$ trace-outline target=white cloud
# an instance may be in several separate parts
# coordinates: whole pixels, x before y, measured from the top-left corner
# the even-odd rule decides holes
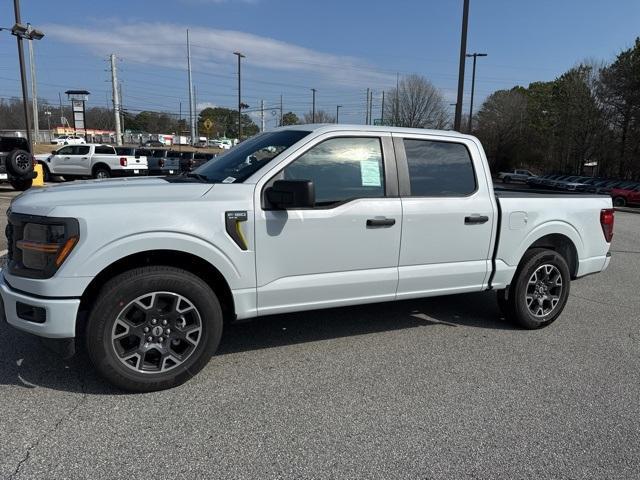
[[[239,31],[198,27],[189,29],[192,46],[192,60],[195,69],[220,69],[234,64],[235,58],[232,54],[236,50],[246,55],[245,64],[276,71],[301,72],[319,76],[327,81],[347,86],[375,86],[395,83],[395,76],[378,70],[360,58],[325,53],[275,39]],[[58,24],[42,25],[50,38],[84,47],[97,55],[103,56],[113,52],[125,60],[164,66],[181,67],[186,64],[186,26],[166,23],[146,23],[126,24],[114,23],[89,28]]]

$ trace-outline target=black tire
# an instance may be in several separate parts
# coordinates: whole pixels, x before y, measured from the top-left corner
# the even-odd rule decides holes
[[[33,159],[30,153],[25,150],[18,149],[13,151],[7,156],[6,165],[8,173],[17,177],[22,177],[27,175],[33,171]]]
[[[613,205],[617,207],[622,207],[626,206],[626,199],[623,197],[618,196],[613,199]]]
[[[511,177],[507,176],[506,175],[503,179],[503,182],[506,183],[510,183],[511,179]]]
[[[515,274],[511,286],[502,294],[507,298],[499,299],[499,306],[502,302],[503,312],[507,318],[525,329],[536,329],[546,327],[556,320],[563,310],[568,300],[570,288],[570,272],[567,263],[563,257],[555,251],[546,249],[531,249],[525,253]],[[531,285],[534,273],[542,278],[536,277],[536,283]],[[547,273],[546,281],[544,277],[546,268],[551,269],[551,274]],[[557,285],[556,271],[561,281],[561,285]],[[533,310],[538,310],[535,314]]]
[[[9,180],[11,185],[15,190],[19,191],[23,191],[27,190],[32,187],[33,179],[25,179],[13,178]]]
[[[137,392],[146,392],[167,389],[180,385],[194,376],[205,366],[219,345],[223,327],[223,315],[217,296],[202,279],[184,270],[167,266],[150,266],[134,269],[114,277],[103,286],[89,315],[86,331],[86,342],[88,354],[95,368],[109,381],[121,389]],[[184,341],[191,334],[177,323],[188,314],[181,314],[176,306],[174,313],[162,313],[154,293],[157,297],[174,295],[191,305],[190,315],[199,320],[198,343]],[[192,348],[184,359],[162,372],[169,359],[182,348],[183,353]],[[166,328],[167,338],[147,336],[164,334],[155,332],[157,327]],[[116,331],[121,325],[132,325],[124,333]],[[116,349],[129,351],[119,356]],[[132,352],[132,357],[128,360],[122,358]],[[118,340],[116,335],[124,336],[125,340]],[[133,320],[140,320],[140,324],[133,325]],[[172,321],[172,315],[182,315]],[[181,305],[182,300],[177,300],[175,305]],[[157,316],[163,320],[149,319]],[[123,341],[131,350],[123,347]],[[149,355],[152,363],[146,363]],[[150,303],[147,308],[142,302]],[[165,307],[171,302],[165,301]],[[145,299],[152,297],[151,302]],[[117,318],[128,320],[123,322]],[[143,356],[138,353],[144,351]]]
[[[109,169],[105,167],[100,166],[100,167],[95,168],[93,172],[93,178],[96,179],[107,179],[111,177],[111,173]]]

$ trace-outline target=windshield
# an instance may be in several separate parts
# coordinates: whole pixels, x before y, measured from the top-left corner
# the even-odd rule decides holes
[[[243,142],[225,154],[212,160],[193,171],[210,182],[223,183],[239,183],[244,181],[257,171],[268,163],[285,150],[309,134],[309,131],[293,130],[263,133]]]

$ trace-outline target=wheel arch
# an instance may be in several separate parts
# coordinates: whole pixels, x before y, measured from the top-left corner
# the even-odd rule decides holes
[[[578,251],[573,241],[567,236],[561,233],[550,233],[539,238],[529,245],[525,252],[537,248],[543,248],[555,251],[564,258],[567,263],[572,280],[576,278],[578,273],[579,261]]]
[[[95,164],[93,164],[91,171],[93,176],[95,173],[99,168],[103,168],[107,170],[107,171],[111,171],[112,170],[110,166],[107,164],[103,162],[99,162]]]
[[[173,250],[149,250],[131,254],[121,258],[104,268],[96,275],[86,288],[81,298],[79,313],[79,319],[76,323],[76,336],[81,336],[86,325],[86,321],[80,321],[81,316],[86,315],[97,297],[103,285],[112,278],[129,270],[139,267],[152,265],[169,266],[180,268],[196,275],[209,285],[218,296],[223,312],[225,322],[235,320],[235,306],[232,291],[227,281],[220,270],[206,260],[191,253]]]

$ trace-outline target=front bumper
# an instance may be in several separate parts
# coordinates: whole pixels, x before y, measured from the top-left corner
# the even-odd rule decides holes
[[[0,269],[0,295],[2,302],[0,314],[9,324],[18,329],[41,337],[52,338],[75,338],[76,321],[80,300],[75,298],[65,299],[36,297],[25,293],[13,290],[5,281],[4,274]],[[44,321],[40,323],[21,318],[18,314],[18,303],[31,307],[43,309],[45,313]]]

